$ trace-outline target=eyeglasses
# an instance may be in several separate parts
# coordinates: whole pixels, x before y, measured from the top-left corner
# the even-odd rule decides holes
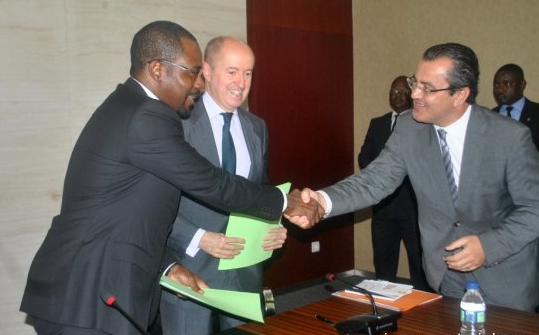
[[[410,90],[404,89],[390,89],[389,94],[393,95],[402,94],[409,94],[410,92]]]
[[[190,76],[193,80],[197,78],[201,71],[201,68],[195,68],[197,69],[189,68],[188,67],[163,59],[156,59],[148,61],[148,63],[152,63],[150,62],[155,61],[166,63],[177,67],[185,71],[188,71]]]
[[[452,90],[459,89],[458,87],[453,87],[451,86],[446,88],[438,89],[431,89],[426,87],[422,87],[418,86],[417,78],[413,77],[407,77],[407,82],[411,90],[417,89],[427,96],[431,93],[434,93],[442,91]]]

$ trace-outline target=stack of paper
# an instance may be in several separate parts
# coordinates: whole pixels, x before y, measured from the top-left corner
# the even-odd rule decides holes
[[[374,296],[383,299],[394,301],[405,295],[412,293],[413,286],[411,285],[400,284],[387,281],[377,280],[363,280],[362,282],[356,285],[370,292]]]
[[[439,294],[416,290],[410,285],[405,285],[386,281],[368,280],[364,280],[356,286],[358,286],[371,292],[377,306],[404,312],[409,310],[417,306],[431,302],[443,298]],[[364,294],[356,290],[341,290],[332,294],[335,296],[363,303],[370,304],[370,299]]]

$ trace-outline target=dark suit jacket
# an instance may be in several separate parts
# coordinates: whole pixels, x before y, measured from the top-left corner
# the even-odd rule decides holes
[[[401,185],[390,195],[382,200],[379,204],[372,206],[373,218],[403,218],[416,216],[416,203],[414,193],[408,177],[406,177]],[[364,143],[358,156],[358,162],[361,169],[365,168],[380,154],[391,134],[392,111],[380,117],[374,118],[371,121],[365,138]]]
[[[193,257],[185,254],[186,249],[199,228],[209,231],[218,232],[225,232],[229,214],[211,207],[189,196],[182,196],[179,211],[171,234],[168,241],[168,245],[177,255],[181,260],[182,265],[203,278],[210,287],[220,289],[247,291],[259,293],[262,291],[262,263],[246,268],[236,270],[218,271],[219,259],[212,256],[201,250]],[[251,167],[247,178],[257,183],[268,183],[268,153],[269,139],[266,123],[256,115],[239,108],[237,112],[251,160]],[[185,140],[191,144],[202,155],[215,165],[219,166],[220,162],[209,117],[201,98],[195,105],[190,118],[182,120]]]
[[[532,311],[539,302],[538,276],[539,272],[539,187],[539,153],[533,144],[529,129],[522,124],[477,105],[473,105],[466,133],[462,158],[457,200],[454,204],[450,193],[438,139],[433,125],[416,122],[410,113],[399,117],[399,121],[381,154],[364,170],[324,189],[332,201],[333,206],[330,216],[351,212],[378,202],[392,192],[408,174],[414,189],[418,203],[419,224],[426,276],[432,288],[438,289],[448,268],[443,260],[449,253],[443,248],[460,237],[472,234],[478,235],[486,257],[485,264],[470,274],[479,282],[482,291],[494,304]]]
[[[534,102],[529,100],[525,97],[525,102],[519,121],[529,127],[532,133],[532,138],[535,145],[539,151],[539,103]],[[500,112],[501,104],[492,109],[494,111],[498,113]]]
[[[20,310],[36,317],[57,323],[98,329],[111,334],[136,334],[137,330],[118,312],[105,305],[100,297],[107,294],[115,295],[119,304],[141,324],[146,327],[151,320],[151,306],[158,301],[158,281],[167,238],[176,214],[181,190],[224,210],[248,213],[257,216],[276,219],[282,213],[283,195],[277,188],[251,183],[245,179],[224,173],[199,155],[183,138],[181,121],[177,114],[164,103],[150,98],[134,80],[129,79],[115,90],[94,113],[80,135],[72,154],[66,176],[60,214],[54,218],[50,229],[31,266]]]

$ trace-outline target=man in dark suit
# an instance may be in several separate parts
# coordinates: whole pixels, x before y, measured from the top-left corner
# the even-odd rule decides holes
[[[523,310],[532,311],[539,302],[539,223],[539,153],[533,144],[529,128],[475,104],[479,78],[479,65],[475,53],[468,47],[454,42],[433,46],[425,51],[414,76],[409,81],[414,102],[413,112],[402,114],[383,151],[366,169],[318,192],[306,189],[301,193],[307,202],[312,198],[319,199],[327,216],[339,215],[375,204],[393,192],[402,182],[405,176],[409,176],[418,204],[418,216],[426,277],[430,286],[444,295],[460,299],[464,293],[467,280],[477,280],[487,303]]]
[[[155,316],[160,296],[159,277],[164,273],[199,292],[204,283],[175,262],[174,254],[163,252],[176,214],[181,190],[222,210],[242,212],[265,218],[279,218],[283,208],[283,194],[275,187],[255,183],[223,172],[198,154],[184,139],[179,114],[188,115],[203,86],[199,73],[202,63],[201,51],[196,40],[187,30],[172,22],[158,21],[144,27],[134,36],[131,48],[131,77],[114,91],[93,114],[83,130],[74,148],[66,175],[60,214],[54,218],[51,227],[30,268],[20,309],[33,317],[38,334],[114,334],[131,335],[139,332],[118,310],[107,306],[104,301],[114,294],[119,305],[143,328],[147,328]],[[303,225],[316,221],[316,215],[308,219],[304,216]],[[288,196],[288,204],[293,207],[297,198]]]
[[[528,99],[523,95],[526,85],[526,81],[524,77],[524,73],[521,67],[515,64],[505,64],[496,71],[493,82],[493,94],[497,104],[493,111],[510,117],[524,124],[530,128],[535,146],[539,151],[539,104]]]
[[[373,248],[373,261],[377,279],[396,282],[400,250],[401,239],[406,249],[411,281],[415,289],[428,290],[422,267],[422,255],[417,218],[417,205],[414,193],[408,177],[404,178],[402,185],[397,188],[395,192],[376,205],[372,206],[372,215],[371,233]],[[364,142],[358,157],[358,162],[361,169],[366,168],[380,153],[384,147],[400,115],[412,107],[412,102],[406,76],[399,76],[392,82],[389,94],[389,101],[392,111],[380,117],[371,120]]]
[[[206,92],[196,104],[189,118],[182,121],[185,139],[201,154],[216,166],[224,166],[222,145],[224,113],[232,114],[230,129],[236,153],[236,167],[231,172],[258,183],[268,184],[268,149],[269,139],[266,123],[262,119],[240,107],[247,97],[250,89],[255,58],[251,49],[244,41],[231,37],[216,37],[209,42],[204,53],[203,74],[205,81]],[[182,195],[179,211],[167,244],[180,260],[183,266],[205,279],[211,288],[262,293],[262,263],[236,270],[218,271],[219,258],[232,258],[241,252],[244,239],[222,234],[225,232],[229,213],[211,207],[187,195]],[[221,313],[188,300],[179,299],[175,294],[163,292],[161,299],[161,320],[164,335],[204,335],[236,326],[244,322]],[[273,228],[268,236],[269,240],[265,247],[269,250],[281,247],[286,237],[286,228]]]

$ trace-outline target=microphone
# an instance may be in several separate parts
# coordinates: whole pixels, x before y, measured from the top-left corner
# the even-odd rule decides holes
[[[401,316],[401,312],[389,310],[379,313],[375,301],[371,292],[365,289],[347,281],[336,277],[333,273],[328,273],[325,277],[329,282],[337,281],[342,282],[353,288],[355,290],[366,295],[369,299],[372,307],[372,314],[361,314],[350,318],[341,322],[335,323],[335,327],[340,333],[349,334],[359,334],[376,335],[397,330],[397,319]]]
[[[144,329],[139,323],[120,306],[117,301],[115,296],[114,295],[106,294],[100,296],[100,297],[106,305],[115,309],[119,311],[130,323],[134,325],[141,334],[146,335],[152,335]]]

